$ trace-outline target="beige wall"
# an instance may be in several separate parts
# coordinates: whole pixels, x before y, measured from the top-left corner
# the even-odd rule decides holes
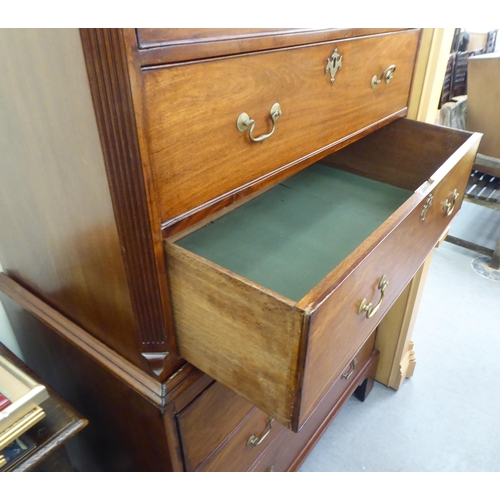
[[[0,302],[0,342],[2,343],[19,357],[22,359],[21,353],[17,342],[12,331],[10,324],[6,315],[2,304]],[[2,271],[1,262],[0,264],[0,272]]]

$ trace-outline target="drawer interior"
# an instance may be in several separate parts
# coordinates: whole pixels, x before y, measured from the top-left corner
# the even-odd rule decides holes
[[[310,166],[245,204],[178,240],[176,244],[230,271],[295,302],[299,302],[307,294],[422,187],[434,182],[433,177],[442,165],[471,135],[463,132],[401,119]]]
[[[320,163],[316,163],[254,199],[196,231],[177,241],[178,245],[243,277],[297,302],[303,297],[408,199],[413,193],[407,190],[337,169]]]

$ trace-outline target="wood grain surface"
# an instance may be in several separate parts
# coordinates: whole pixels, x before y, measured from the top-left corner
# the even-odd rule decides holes
[[[319,292],[317,305],[312,307],[308,347],[301,407],[301,423],[315,407],[320,398],[337,374],[340,368],[333,369],[329,361],[333,355],[340,365],[347,361],[350,353],[363,343],[366,337],[376,326],[421,265],[455,215],[459,207],[477,148],[480,136],[476,134],[467,134],[463,144],[440,167],[438,162],[432,183],[427,186],[427,192],[415,194],[406,206],[401,207],[388,222],[392,226],[390,232],[379,239],[372,251],[362,257],[362,261],[335,286],[331,283],[349,268],[349,261],[345,262],[310,293],[311,297]],[[358,314],[359,305],[364,298],[375,305],[381,297],[377,285],[384,274],[389,281],[384,299],[377,313],[370,319]],[[449,216],[443,215],[442,206],[456,188],[462,193],[457,201],[455,211]],[[432,188],[435,199],[424,222],[421,219],[424,199]],[[330,286],[331,293],[321,299],[321,289]],[[371,236],[384,235],[384,224]],[[403,220],[401,215],[411,205],[415,206]],[[296,307],[307,309],[307,297]],[[413,161],[418,163],[419,159],[416,155]],[[356,254],[349,257],[356,260]],[[362,246],[372,242],[366,241]],[[359,247],[354,254],[360,252]]]
[[[0,31],[0,59],[3,69],[0,84],[0,113],[7,124],[0,135],[0,212],[2,216],[0,227],[0,261],[6,273],[17,280],[80,326],[137,365],[147,368],[146,362],[140,355],[136,336],[137,329],[103,157],[81,43],[78,30],[13,30]]]
[[[166,248],[169,274],[172,291],[173,312],[180,355],[215,379],[229,387],[284,424],[290,425],[295,389],[300,337],[303,326],[303,313],[294,307],[294,303],[253,284],[173,244],[167,243]]]
[[[177,415],[177,419],[183,451],[186,471],[194,471],[228,439],[251,411],[254,406],[231,390],[216,381],[189,405]]]
[[[406,108],[412,76],[414,58],[419,38],[419,30],[262,53],[183,65],[173,65],[144,72],[144,91],[150,142],[151,166],[158,192],[159,210],[163,222],[249,183],[258,183],[259,178],[329,146],[337,141],[386,117]],[[243,111],[256,121],[254,135],[259,136],[270,131],[269,110],[275,102],[280,103],[283,114],[278,120],[274,135],[262,143],[252,143],[247,136],[236,129],[236,120]],[[329,73],[325,72],[326,61],[335,48],[343,55],[343,66],[332,86]],[[381,84],[373,90],[370,86],[372,76],[379,75],[391,64],[397,64],[397,71],[389,85]]]
[[[349,28],[317,29],[255,28],[141,28],[136,30],[140,49],[148,49],[140,51],[141,64],[147,66],[233,54],[287,47],[331,40],[337,40],[402,30],[397,28]]]
[[[263,412],[255,408],[250,414],[235,431],[229,440],[218,450],[217,454],[212,455],[202,466],[199,470],[205,472],[235,472],[246,471],[272,442],[284,427],[274,420],[270,432],[260,444],[256,446],[246,446],[250,436],[261,437],[269,430],[269,417]]]
[[[0,273],[0,291],[63,338],[67,342],[76,347],[114,374],[117,378],[128,384],[154,404],[160,405],[165,391],[162,384],[108,347],[70,320],[3,273]],[[183,375],[181,371],[177,377],[172,377],[168,385],[171,389],[182,380]]]
[[[160,397],[158,406],[138,391],[136,386],[118,376],[97,358],[67,340],[60,332],[4,294],[0,293],[2,302],[26,363],[40,377],[89,421],[88,426],[68,442],[67,450],[76,469],[84,472],[141,471],[172,471],[172,461],[166,436]]]
[[[140,92],[135,85],[139,72],[130,56],[132,48],[127,46],[126,36],[129,32],[116,29],[81,29],[81,35],[89,79],[114,211],[131,298],[131,304],[137,324],[136,335],[140,352],[148,363],[150,371],[164,381],[182,364],[175,355],[175,338],[172,332],[169,295],[155,200],[151,197],[146,168],[143,168],[143,158],[140,146],[142,120],[140,106],[133,98],[133,92]]]
[[[283,429],[279,436],[272,442],[252,466],[250,471],[261,472],[274,472],[297,471],[314,446],[326,430],[343,405],[363,381],[374,379],[379,356],[378,351],[374,350],[365,362],[359,364],[358,368],[343,391],[339,392],[337,384],[333,385],[325,395],[299,433],[293,433],[287,429]],[[361,406],[360,411],[364,411]]]

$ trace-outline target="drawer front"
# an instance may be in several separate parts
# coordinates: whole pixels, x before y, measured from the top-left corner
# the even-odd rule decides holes
[[[143,51],[141,55],[150,64],[181,62],[218,56],[236,54],[302,45],[337,39],[350,38],[404,30],[391,28],[347,28],[313,29],[261,28],[142,28],[136,30],[140,49],[154,49]]]
[[[373,332],[360,348],[359,348],[350,356],[349,360],[340,371],[340,374],[328,390],[328,404],[332,407],[338,404],[340,400],[345,399],[346,391],[348,392],[351,387],[351,383],[360,373],[365,367],[373,353],[375,345],[375,332]]]
[[[252,37],[258,37],[267,34],[275,35],[300,31],[296,29],[256,28],[173,28],[142,28],[137,30],[140,47],[143,48],[167,45],[175,45],[206,42],[227,41],[235,39],[239,39]]]
[[[299,428],[312,412],[327,389],[339,374],[341,369],[373,330],[413,276],[432,249],[434,245],[456,214],[461,202],[475,150],[471,150],[463,157],[443,179],[438,180],[432,192],[433,202],[428,209],[424,221],[422,216],[428,197],[424,198],[409,214],[354,270],[311,316],[306,365]],[[459,193],[454,202],[454,209],[442,210],[447,200],[451,202],[455,189]],[[363,299],[373,306],[371,310],[359,312]],[[380,286],[384,275],[389,284]]]
[[[144,71],[145,100],[152,172],[158,196],[160,216],[164,222],[212,200],[256,181],[262,182],[273,172],[285,170],[355,133],[406,109],[419,37],[419,29],[394,33],[199,62]],[[241,133],[237,127],[238,117],[245,112],[254,123],[253,138],[260,138],[273,130],[270,110],[278,102],[282,113],[276,120],[274,133],[264,141],[256,143],[249,139],[249,130]],[[342,57],[342,68],[338,70],[332,84],[330,72],[326,71],[327,60],[333,53],[335,48]],[[372,77],[379,77],[390,65],[396,65],[394,76],[388,85],[383,82],[371,88]]]
[[[355,371],[348,380],[340,379],[336,381],[318,405],[299,433],[294,433],[287,429],[283,430],[276,439],[265,451],[252,467],[252,471],[259,472],[283,472],[291,470],[296,470],[312,448],[314,444],[319,438],[340,409],[342,405],[364,379],[368,376],[374,378],[376,371],[379,356],[378,351],[373,350],[374,336],[372,336],[355,356],[358,361]],[[361,406],[360,411],[364,411]]]
[[[457,166],[449,173],[443,181],[439,183],[431,193],[432,197],[427,197],[421,206],[422,209],[420,213],[421,219],[426,218],[422,222],[422,226],[433,225],[433,234],[441,235],[445,231],[460,208],[463,200],[468,180],[470,175],[472,162],[468,155],[458,162]]]
[[[214,383],[177,415],[177,420],[183,452],[186,471],[194,471],[228,440],[255,407],[226,387],[219,383]]]
[[[270,421],[269,417],[261,411],[256,408],[235,432],[227,442],[201,466],[198,470],[202,472],[236,472],[248,470],[251,466],[284,428],[275,421]],[[249,444],[250,440],[254,444]]]

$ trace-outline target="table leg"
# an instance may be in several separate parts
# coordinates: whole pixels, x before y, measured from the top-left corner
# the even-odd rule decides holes
[[[494,269],[500,269],[500,237],[499,237],[496,244],[496,247],[493,254],[492,259],[489,265],[489,267],[493,268]]]

